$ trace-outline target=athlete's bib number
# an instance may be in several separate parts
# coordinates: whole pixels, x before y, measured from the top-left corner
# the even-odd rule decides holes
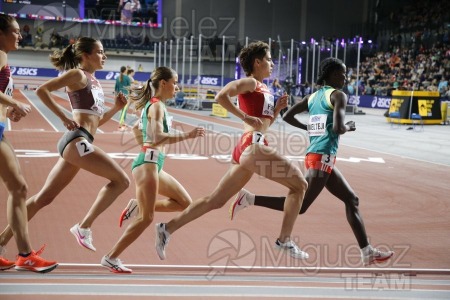
[[[159,150],[151,148],[147,148],[145,152],[144,159],[145,162],[157,163],[158,161],[159,154]]]
[[[166,114],[166,120],[169,132],[171,130],[173,121],[173,116],[171,116]]]
[[[104,112],[104,95],[102,90],[92,89],[91,89],[94,101],[94,103],[91,108],[91,109],[99,114],[103,114]]]
[[[264,98],[264,103],[263,108],[262,115],[267,116],[273,117],[274,115],[274,97],[272,94],[264,93],[263,92]]]
[[[94,152],[94,148],[92,144],[86,140],[81,140],[76,143],[76,147],[80,156],[81,157],[82,157],[89,154]]]
[[[10,77],[4,93],[6,95],[12,97],[13,93],[13,87],[14,87],[13,83],[13,79]]]
[[[311,115],[309,120],[308,131],[309,135],[312,136],[320,136],[325,135],[326,131],[326,127],[327,115],[325,114],[320,114],[316,115]]]
[[[259,144],[264,145],[264,136],[261,132],[255,131],[252,134],[252,144]]]
[[[327,154],[323,154],[321,160],[321,162],[322,164],[332,168],[334,167],[335,159],[335,155]]]

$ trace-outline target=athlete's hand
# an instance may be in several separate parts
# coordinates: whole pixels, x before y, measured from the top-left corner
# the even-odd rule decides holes
[[[246,115],[245,116],[243,120],[245,123],[251,126],[256,129],[261,128],[259,127],[263,124],[260,118],[252,116]]]
[[[278,98],[275,105],[275,109],[279,111],[280,111],[288,106],[288,101],[289,97],[285,92],[283,95]]]
[[[127,103],[127,99],[125,95],[121,92],[119,92],[115,97],[115,105],[119,107],[120,108],[124,108]]]
[[[79,128],[79,124],[75,121],[68,118],[64,118],[66,119],[62,120],[64,125],[67,129],[71,131],[75,130]]]
[[[31,107],[30,105],[19,102],[15,102],[17,103],[11,107],[13,107],[14,114],[15,114],[21,117],[19,118],[26,116],[30,111],[31,113]]]
[[[8,106],[7,115],[7,116],[11,121],[16,122],[20,121],[23,116],[22,114],[16,112],[15,108],[9,108]]]
[[[347,127],[348,128],[347,131],[354,131],[356,130],[356,126],[354,121],[349,121],[346,123],[345,124]]]
[[[188,135],[190,139],[191,138],[202,137],[205,135],[205,128],[201,127],[197,127],[195,128],[191,131],[190,131]]]

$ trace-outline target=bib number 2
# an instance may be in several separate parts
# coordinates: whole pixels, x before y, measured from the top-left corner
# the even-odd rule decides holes
[[[81,157],[82,157],[89,154],[94,152],[94,147],[91,143],[86,140],[81,140],[76,143],[76,147],[80,156]]]

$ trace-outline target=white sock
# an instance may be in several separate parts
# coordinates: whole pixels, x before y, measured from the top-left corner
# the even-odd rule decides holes
[[[255,199],[255,194],[248,192],[246,196],[246,198],[247,202],[251,205],[254,205]]]
[[[370,244],[369,245],[361,249],[361,251],[364,255],[368,255],[371,251],[372,253],[373,248]]]

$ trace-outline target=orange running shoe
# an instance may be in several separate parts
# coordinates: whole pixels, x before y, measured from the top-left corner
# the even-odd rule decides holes
[[[30,271],[42,273],[46,273],[51,271],[55,269],[58,265],[58,263],[54,261],[48,261],[44,259],[39,256],[43,251],[45,247],[45,244],[38,252],[32,251],[30,255],[26,257],[19,256],[18,254],[15,269],[19,271]]]
[[[122,212],[119,221],[119,227],[122,227],[123,221],[129,220],[131,218],[137,216],[139,211],[139,207],[136,199],[131,199],[127,205],[127,206]]]
[[[0,257],[0,270],[2,271],[7,270],[15,266],[15,262],[10,261],[2,257]]]

